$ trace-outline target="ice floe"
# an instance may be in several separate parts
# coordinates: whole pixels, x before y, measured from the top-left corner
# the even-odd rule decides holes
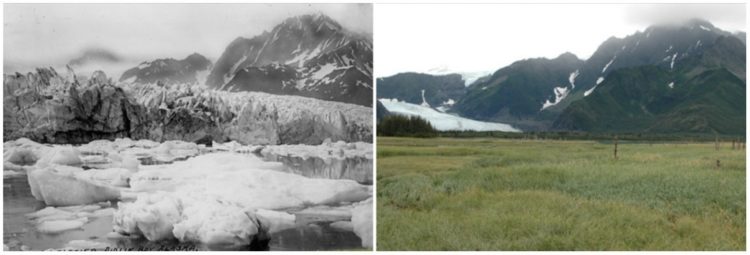
[[[183,242],[190,241],[212,244],[227,244],[231,245],[248,243],[258,236],[287,227],[291,220],[288,215],[274,214],[264,211],[258,213],[258,209],[275,210],[321,204],[361,201],[371,196],[371,188],[349,180],[313,179],[274,170],[280,167],[280,163],[264,162],[257,158],[234,153],[219,152],[199,156],[168,165],[145,166],[131,178],[131,186],[134,191],[158,191],[154,193],[140,193],[134,202],[121,202],[115,214],[115,229],[122,233],[143,235],[150,240],[159,240],[173,236]]]
[[[372,198],[355,205],[352,211],[352,223],[355,234],[359,236],[362,241],[362,247],[372,247],[373,223],[373,203]]]
[[[310,213],[317,209],[319,214],[340,215],[324,222],[351,221],[354,208],[351,204],[372,198],[372,187],[349,180],[319,179],[284,172],[285,166],[279,162],[265,161],[263,155],[282,155],[306,158],[311,157],[326,159],[361,158],[372,159],[373,147],[370,143],[359,142],[353,143],[324,141],[322,145],[270,145],[264,146],[242,145],[236,142],[214,143],[212,148],[187,142],[175,141],[157,142],[142,140],[118,139],[114,141],[100,140],[77,146],[38,144],[25,138],[4,143],[4,166],[12,165],[26,172],[32,195],[46,204],[46,208],[26,215],[40,233],[54,234],[82,228],[94,218],[112,216],[114,229],[106,238],[115,239],[143,237],[152,241],[169,239],[213,245],[231,246],[246,245],[257,240],[267,240],[271,234],[298,226],[297,211]],[[77,240],[64,245],[64,249],[98,249],[100,243]],[[155,159],[167,164],[144,165],[140,162],[146,159]],[[119,201],[116,207],[111,207],[110,201]],[[321,209],[335,204],[337,209]]]
[[[98,204],[90,204],[88,205],[57,207],[48,206],[38,211],[26,214],[26,216],[29,220],[33,221],[38,231],[42,233],[48,233],[52,234],[64,232],[70,230],[79,229],[83,227],[90,219],[107,215],[113,211],[112,207],[104,208]]]

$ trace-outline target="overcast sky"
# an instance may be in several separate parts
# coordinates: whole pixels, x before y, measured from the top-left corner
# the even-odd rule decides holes
[[[6,66],[51,65],[65,63],[81,54],[85,48],[105,48],[127,59],[138,62],[168,57],[181,59],[196,51],[215,61],[231,41],[239,36],[252,37],[272,28],[288,17],[304,14],[321,12],[338,21],[347,29],[365,33],[372,33],[372,5],[367,4],[147,4],[5,4],[4,9],[4,62]]]
[[[623,37],[643,30],[651,24],[678,22],[695,17],[707,20],[722,29],[732,32],[745,30],[746,9],[744,4],[533,4],[444,4],[424,5],[378,4],[375,8],[375,70],[377,78],[407,71],[428,72],[432,69],[446,69],[457,72],[493,71],[522,59],[540,57],[553,58],[567,51],[571,52],[584,59],[590,57],[599,45],[610,36]]]

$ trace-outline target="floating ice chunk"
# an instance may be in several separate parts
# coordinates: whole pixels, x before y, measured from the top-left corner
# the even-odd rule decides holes
[[[154,141],[142,139],[137,141],[136,140],[135,145],[136,147],[147,148],[154,148],[159,146],[161,144],[159,143]]]
[[[76,229],[80,229],[89,219],[85,217],[72,220],[51,220],[42,222],[37,225],[37,230],[42,233],[58,233],[70,230]]]
[[[295,215],[284,212],[262,209],[255,210],[255,214],[259,220],[264,226],[268,226],[268,232],[272,234],[288,229],[295,228],[296,224],[295,223],[296,219]]]
[[[352,223],[355,234],[360,237],[363,247],[372,248],[373,236],[373,216],[372,212],[373,208],[372,199],[370,199],[355,205],[352,211]]]
[[[36,163],[39,158],[39,153],[31,149],[23,148],[11,148],[5,151],[4,156],[4,160],[6,163],[10,163],[21,166],[32,165]]]
[[[79,166],[83,163],[81,160],[81,154],[79,150],[71,146],[59,146],[53,148],[42,156],[36,163],[36,167],[39,168],[46,167],[52,164],[60,165],[75,166]]]
[[[101,209],[101,206],[97,204],[91,204],[89,205],[84,205],[68,206],[60,207],[56,208],[58,209],[70,212],[92,212]]]
[[[137,200],[132,203],[118,203],[118,209],[113,215],[113,228],[116,232],[123,233],[141,235],[152,241],[165,239],[173,237],[172,231],[174,224],[180,220],[180,204],[176,199],[163,193],[151,194],[153,195],[145,194],[139,195]]]
[[[105,243],[87,240],[71,240],[66,244],[62,250],[101,250],[105,249],[110,246],[109,244]]]
[[[31,187],[32,195],[38,200],[44,201],[47,205],[56,206],[62,206],[88,204],[116,199],[120,197],[120,191],[113,187],[78,178],[72,173],[67,173],[63,171],[58,171],[59,167],[48,168],[33,170],[28,175],[29,183]]]
[[[176,160],[185,159],[199,154],[200,152],[199,146],[197,144],[188,142],[174,140],[172,141],[164,141],[161,145],[154,149],[154,158],[160,161],[169,162]]]
[[[275,212],[263,211],[258,209],[276,209],[333,203],[362,201],[372,196],[372,190],[368,187],[349,180],[314,179],[269,169],[280,167],[280,163],[263,161],[256,157],[247,155],[220,152],[198,156],[168,165],[145,167],[133,175],[132,186],[134,190],[167,190],[171,192],[141,193],[133,203],[122,202],[113,216],[114,228],[119,233],[143,235],[150,240],[159,240],[174,237],[184,242],[199,242],[209,244],[236,245],[247,244],[253,240],[268,238],[267,233],[288,227],[294,221],[291,215]]]
[[[128,182],[131,175],[132,175],[132,171],[128,169],[122,168],[108,168],[110,169],[93,170],[83,171],[75,173],[75,177],[85,180],[91,180],[92,182],[96,182],[117,187],[127,187],[129,186]]]
[[[18,140],[5,142],[3,146],[4,150],[4,161],[6,165],[10,163],[18,165],[32,165],[52,148],[52,147],[40,144],[25,138],[16,139]]]
[[[226,205],[213,201],[202,201],[203,203],[199,206],[195,204],[189,205],[184,209],[181,220],[174,225],[174,236],[182,242],[198,242],[211,245],[215,245],[219,244],[224,245],[237,246],[250,244],[252,240],[261,230],[258,221],[241,208],[235,205]]]
[[[62,214],[69,214],[70,212],[64,210],[56,209],[58,208],[48,206],[43,209],[40,210],[35,212],[24,215],[28,218],[32,219],[41,218],[53,215]]]

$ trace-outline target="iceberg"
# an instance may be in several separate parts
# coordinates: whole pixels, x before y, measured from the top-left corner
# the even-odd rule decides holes
[[[77,177],[76,173],[83,171],[83,169],[75,169],[56,167],[50,167],[46,168],[33,170],[28,174],[28,178],[31,189],[32,196],[50,206],[63,206],[88,204],[118,199],[120,196],[120,190],[114,187],[84,179]]]
[[[352,224],[355,234],[361,238],[363,247],[372,248],[373,234],[373,203],[372,199],[368,199],[355,205],[352,211]]]
[[[349,180],[314,179],[278,171],[284,166],[276,162],[266,162],[254,156],[225,152],[218,152],[194,157],[167,165],[145,166],[131,177],[131,191],[138,193],[134,202],[120,202],[114,217],[115,232],[128,235],[142,235],[152,241],[175,238],[183,242],[197,242],[205,244],[230,246],[247,245],[255,241],[267,240],[270,233],[294,227],[295,215],[275,211],[316,205],[356,202],[371,198],[371,188]]]

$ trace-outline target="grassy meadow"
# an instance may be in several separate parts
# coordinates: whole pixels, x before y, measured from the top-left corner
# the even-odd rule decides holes
[[[618,160],[613,159],[613,144],[608,142],[578,141],[432,138],[428,139],[379,137],[377,143],[377,250],[745,250],[746,201],[745,196],[745,150],[731,150],[731,144],[723,143],[717,152],[713,143],[619,143]]]

